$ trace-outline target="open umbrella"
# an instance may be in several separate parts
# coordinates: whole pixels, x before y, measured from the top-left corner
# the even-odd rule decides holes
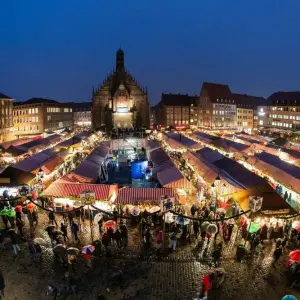
[[[300,221],[294,221],[292,224],[292,228],[293,228],[296,229],[294,228],[300,227]]]
[[[108,221],[104,223],[104,227],[109,228],[115,228],[116,226],[116,222],[112,220],[108,220]]]
[[[28,210],[31,210],[35,208],[35,205],[34,204],[30,202],[30,203],[27,204],[26,207]]]
[[[295,250],[289,253],[289,258],[294,261],[299,262],[300,262],[300,250],[298,249],[299,250]]]
[[[35,243],[43,246],[47,246],[48,243],[42,238],[36,238],[32,241]]]
[[[207,232],[210,234],[215,234],[218,230],[217,225],[215,224],[209,224],[206,229],[206,233]]]
[[[160,207],[158,206],[154,206],[149,209],[149,213],[155,213],[159,211],[160,211]]]
[[[282,300],[297,300],[297,298],[295,296],[291,295],[287,295],[283,297]]]
[[[18,212],[22,212],[22,205],[18,205],[15,207],[15,211]]]
[[[201,231],[206,231],[207,227],[211,224],[207,221],[204,221],[201,225]]]
[[[9,209],[11,210],[8,210],[6,215],[9,217],[15,217],[16,215],[16,213],[14,209]]]
[[[185,218],[182,216],[177,216],[175,219],[176,224],[186,226],[184,225],[188,225],[190,222],[190,220],[186,218]]]
[[[7,214],[9,210],[8,209],[4,209],[0,211],[0,216],[7,216]]]
[[[250,222],[252,223],[247,226],[247,230],[249,233],[253,233],[257,232],[260,228],[260,224],[255,222]]]
[[[66,246],[62,244],[58,244],[53,248],[53,252],[57,253],[61,253],[66,251]]]
[[[74,247],[71,247],[67,249],[67,254],[70,255],[78,255],[80,252],[80,250]]]
[[[92,245],[86,245],[88,246],[84,246],[82,249],[82,253],[85,254],[90,254],[94,252],[95,251],[95,247]]]

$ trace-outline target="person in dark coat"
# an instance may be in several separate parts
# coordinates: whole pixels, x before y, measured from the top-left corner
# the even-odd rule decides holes
[[[66,242],[67,239],[70,239],[68,238],[67,225],[63,223],[61,223],[61,228],[60,229],[63,233],[64,241]]]
[[[21,251],[20,247],[19,246],[19,237],[17,233],[13,230],[11,231],[9,231],[9,235],[12,243],[13,249],[14,254],[17,255],[17,253]]]
[[[79,242],[78,234],[79,228],[77,224],[73,221],[72,220],[71,231],[74,236],[76,242]]]
[[[128,230],[125,224],[121,224],[120,227],[122,238],[122,244],[125,248],[128,244]]]
[[[279,246],[279,247],[275,249],[273,256],[274,256],[274,260],[272,264],[273,264],[274,267],[275,265],[275,264],[283,254],[282,250],[282,246]]]
[[[17,218],[16,221],[16,225],[18,229],[19,233],[22,238],[24,237],[23,229],[24,225],[24,223],[21,219]]]
[[[263,242],[263,241],[267,239],[268,229],[268,228],[266,224],[264,224],[260,231],[260,240],[262,244]]]
[[[74,216],[72,211],[71,210],[68,214],[68,218],[70,226],[72,226],[73,222],[73,218]]]
[[[198,221],[194,221],[193,224],[193,229],[195,236],[196,240],[198,238],[199,232],[199,222]]]
[[[106,250],[106,254],[108,254],[108,245],[109,245],[111,240],[107,233],[105,232],[102,237],[102,243],[104,246]]]
[[[113,237],[116,242],[117,245],[120,249],[121,247],[121,240],[122,236],[121,232],[119,228],[116,228],[118,229],[114,232]]]
[[[58,226],[57,222],[55,218],[55,215],[53,211],[50,211],[48,216],[49,218],[49,222],[50,224],[54,224],[54,222],[56,226]]]
[[[3,297],[4,295],[5,281],[1,270],[0,271],[0,291],[2,295]]]

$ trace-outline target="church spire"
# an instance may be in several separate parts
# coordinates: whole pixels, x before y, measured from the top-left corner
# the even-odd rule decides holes
[[[117,51],[116,58],[116,70],[117,72],[124,71],[124,53],[122,49],[120,49]]]

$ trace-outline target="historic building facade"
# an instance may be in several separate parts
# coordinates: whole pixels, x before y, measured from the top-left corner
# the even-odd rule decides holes
[[[13,119],[12,115],[13,107],[13,99],[1,93],[0,94],[0,143],[14,139],[13,138]]]
[[[130,73],[125,69],[124,60],[124,52],[120,49],[118,49],[116,57],[116,69],[103,82],[97,89],[93,91],[92,102],[92,126],[94,130],[104,129],[109,130],[113,128],[127,128],[149,126],[149,106],[147,89],[142,88]]]

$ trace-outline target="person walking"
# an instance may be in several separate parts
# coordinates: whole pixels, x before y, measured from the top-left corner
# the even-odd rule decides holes
[[[53,286],[55,285],[50,285],[48,286],[48,290],[46,294],[46,295],[50,295],[52,296],[52,300],[57,300],[58,298],[57,299],[58,295],[58,291],[57,287]]]
[[[63,233],[64,241],[66,242],[68,238],[67,225],[63,223],[61,223],[61,228],[60,229]]]
[[[118,247],[121,248],[121,242],[122,234],[119,228],[117,228],[113,235],[115,241]]]
[[[98,222],[99,231],[99,235],[101,236],[103,232],[103,218],[101,218]]]
[[[71,231],[74,236],[76,242],[79,242],[78,234],[79,228],[77,224],[73,221],[72,222],[71,227]]]
[[[176,250],[177,240],[176,232],[175,231],[171,233],[170,236],[170,241],[169,248],[173,250],[174,251]]]
[[[128,230],[125,224],[123,223],[121,223],[120,228],[122,236],[122,245],[125,247],[127,247],[128,243]]]
[[[57,222],[55,218],[55,215],[53,211],[50,211],[48,216],[49,218],[49,223],[53,225],[55,222],[56,228],[58,226]]]
[[[108,245],[109,245],[111,240],[108,234],[105,232],[102,237],[102,243],[104,246],[106,251],[106,255],[108,255]]]
[[[272,264],[273,264],[274,267],[275,265],[275,264],[283,254],[282,250],[282,246],[279,246],[279,247],[275,249],[273,256],[274,256],[274,260]]]
[[[71,225],[75,222],[73,222],[73,218],[74,216],[72,211],[71,211],[69,212],[68,213],[68,218],[70,226],[73,226]]]
[[[193,229],[196,240],[198,239],[199,232],[200,228],[199,223],[198,221],[194,221],[193,224]]]
[[[163,233],[161,229],[157,229],[156,232],[156,246],[157,250],[161,249],[162,244],[163,240]]]
[[[18,218],[16,220],[16,225],[18,229],[19,233],[22,238],[24,237],[23,229],[24,225],[24,221]]]
[[[17,233],[16,234],[15,230],[11,230],[9,233],[12,244],[14,254],[17,255],[21,250],[19,246],[19,237]]]

